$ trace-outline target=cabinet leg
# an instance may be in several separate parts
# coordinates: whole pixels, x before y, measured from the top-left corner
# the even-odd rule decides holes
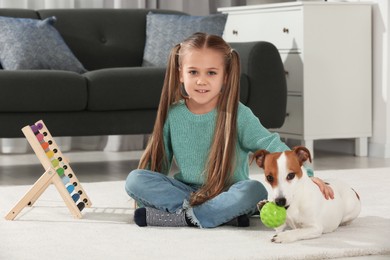
[[[355,141],[355,155],[361,157],[369,156],[368,155],[368,138],[366,137],[362,137],[360,138],[356,138]]]
[[[301,141],[301,145],[306,147],[310,152],[312,158],[314,158],[314,140],[310,140],[306,139]]]

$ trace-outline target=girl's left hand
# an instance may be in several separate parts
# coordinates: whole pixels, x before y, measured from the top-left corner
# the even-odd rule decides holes
[[[318,186],[320,190],[323,194],[326,199],[334,199],[334,194],[333,189],[322,180],[319,178],[315,177],[311,177],[311,180]]]

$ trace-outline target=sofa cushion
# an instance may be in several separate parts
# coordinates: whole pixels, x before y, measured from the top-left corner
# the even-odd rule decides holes
[[[60,35],[52,25],[55,21],[55,17],[51,17],[44,20],[22,18],[0,17],[0,59],[3,69],[10,70],[39,69],[64,70],[82,73],[86,71],[82,65],[73,54]]]
[[[88,90],[89,94],[88,101],[88,110],[97,111],[130,110],[156,109],[158,107],[165,74],[165,68],[151,68],[135,67],[133,68],[124,68],[106,69],[91,71],[84,74],[88,81]]]
[[[172,47],[196,32],[203,32],[222,36],[227,18],[227,14],[221,14],[206,16],[173,15],[165,14],[159,14],[149,13],[147,16],[146,40],[143,59],[143,66],[159,66],[161,67],[166,66],[169,53]]]
[[[87,104],[87,88],[85,78],[81,75],[76,73],[65,71],[41,70],[5,70],[0,73],[1,90],[0,99],[0,112],[49,112],[72,111],[80,111],[85,109]]]
[[[26,18],[39,19],[39,17],[37,13],[33,10],[27,9],[22,9],[4,8],[0,8],[0,16],[13,17]],[[0,63],[0,69],[3,69],[1,65],[1,60]]]

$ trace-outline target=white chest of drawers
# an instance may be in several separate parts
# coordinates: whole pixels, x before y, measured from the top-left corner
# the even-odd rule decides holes
[[[312,151],[314,140],[325,139],[352,138],[356,140],[355,145],[356,155],[367,156],[367,140],[372,134],[372,107],[371,98],[372,94],[371,71],[371,5],[367,3],[304,2],[291,2],[289,3],[221,8],[217,11],[229,14],[223,38],[229,42],[267,41],[272,43],[278,48],[285,66],[288,90],[286,119],[282,128],[271,130],[280,133],[281,137],[302,140],[302,144]]]

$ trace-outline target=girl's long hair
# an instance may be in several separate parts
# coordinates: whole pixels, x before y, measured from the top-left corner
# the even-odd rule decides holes
[[[170,106],[185,98],[180,88],[180,75],[181,57],[191,50],[196,49],[208,48],[216,51],[222,53],[225,59],[225,84],[222,88],[217,107],[217,115],[215,127],[215,132],[208,156],[207,165],[205,165],[206,178],[203,186],[190,196],[190,206],[198,205],[216,196],[227,189],[231,185],[231,181],[236,162],[237,122],[237,112],[239,101],[240,81],[240,63],[238,53],[229,46],[221,37],[202,33],[195,33],[180,44],[176,45],[172,50],[170,54],[163,87],[154,128],[144,153],[139,164],[139,168],[143,169],[147,168],[153,171],[160,172],[169,172],[168,167],[169,163],[164,150],[163,129],[168,113]]]

